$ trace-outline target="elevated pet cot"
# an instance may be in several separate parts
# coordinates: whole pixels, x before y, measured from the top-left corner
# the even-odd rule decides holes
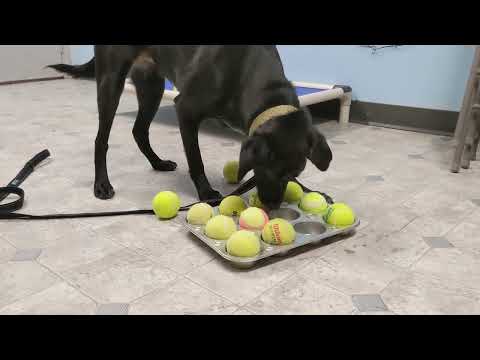
[[[352,100],[352,91],[349,86],[339,85],[330,85],[305,82],[291,82],[295,87],[301,106],[308,106],[336,99],[340,99],[340,107],[339,124],[346,124],[349,122],[351,102]],[[170,81],[166,81],[164,96],[163,98],[166,99],[173,100],[179,93],[175,87]],[[135,87],[129,78],[125,84],[125,92],[135,93]]]

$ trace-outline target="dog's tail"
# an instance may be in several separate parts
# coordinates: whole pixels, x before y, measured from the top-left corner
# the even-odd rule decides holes
[[[75,65],[59,64],[49,65],[46,67],[56,70],[56,71],[70,75],[75,78],[82,78],[86,79],[95,77],[95,56],[90,61],[84,64],[80,65]]]

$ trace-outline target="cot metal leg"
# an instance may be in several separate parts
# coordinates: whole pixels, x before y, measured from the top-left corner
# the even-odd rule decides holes
[[[349,123],[351,106],[352,100],[352,94],[350,93],[346,93],[340,100],[340,110],[339,123],[342,125],[346,125]]]

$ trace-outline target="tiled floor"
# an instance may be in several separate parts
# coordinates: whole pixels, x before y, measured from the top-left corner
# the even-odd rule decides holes
[[[152,216],[33,222],[0,222],[0,314],[398,314],[480,314],[480,163],[472,163],[472,169],[453,175],[448,170],[452,149],[452,140],[438,136],[353,125],[341,129],[335,121],[318,125],[327,136],[334,152],[334,163],[325,175],[309,165],[301,178],[305,183],[351,205],[362,219],[362,225],[353,237],[272,261],[248,271],[234,270],[182,228],[178,221],[160,222]],[[31,213],[91,211],[149,208],[152,196],[162,190],[175,190],[186,204],[195,200],[195,191],[190,181],[173,107],[167,102],[161,108],[151,129],[152,144],[161,157],[176,161],[179,166],[175,173],[154,173],[136,146],[130,133],[136,112],[136,98],[132,95],[124,95],[111,135],[109,158],[110,178],[117,194],[112,201],[99,201],[93,197],[93,147],[97,124],[95,83],[88,81],[61,80],[0,87],[0,184],[6,184],[32,155],[45,148],[51,150],[53,161],[37,169],[23,185],[26,192],[26,202],[23,212]],[[223,182],[221,172],[224,162],[237,158],[240,145],[238,136],[209,123],[200,136],[206,170],[214,187],[226,193],[231,187]]]

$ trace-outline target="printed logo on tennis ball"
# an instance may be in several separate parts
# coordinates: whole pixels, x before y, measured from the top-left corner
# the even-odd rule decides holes
[[[272,220],[267,223],[262,232],[262,239],[267,243],[274,245],[287,245],[292,244],[296,237],[296,233],[292,225],[287,221],[283,219],[278,218]]]
[[[221,202],[219,207],[219,211],[221,215],[230,216],[239,216],[247,207],[244,201],[241,197],[237,196],[228,196]]]
[[[324,216],[324,219],[327,224],[332,225],[339,228],[347,227],[353,225],[355,222],[356,216],[353,210],[347,205],[343,203],[336,203],[331,205],[328,210]]]
[[[329,205],[324,197],[320,194],[316,192],[312,192],[305,195],[300,201],[299,208],[305,212],[316,215],[323,215],[328,211]]]
[[[254,231],[261,231],[268,222],[269,218],[267,214],[262,209],[255,207],[250,207],[242,212],[239,219],[239,224],[242,229]]]
[[[237,231],[237,227],[235,223],[232,218],[227,216],[221,215],[217,215],[209,220],[206,224],[205,229],[205,233],[209,238],[217,240],[227,240],[233,233]]]
[[[261,249],[260,241],[258,237],[253,232],[245,230],[240,230],[231,235],[227,241],[226,248],[228,254],[238,257],[253,257],[259,254]]]
[[[228,184],[236,184],[239,182],[238,179],[239,162],[237,161],[230,161],[225,164],[225,165],[223,169],[223,174],[225,179]]]
[[[302,187],[298,184],[292,181],[288,182],[287,187],[284,194],[284,201],[288,202],[289,203],[298,203],[302,198],[304,194]]]
[[[152,208],[157,218],[162,219],[169,219],[173,218],[177,215],[180,208],[180,199],[176,193],[169,191],[164,191],[159,193],[153,198],[152,203]]]
[[[190,208],[187,214],[187,220],[189,224],[196,225],[205,225],[209,219],[211,219],[214,215],[213,208],[209,204],[205,203],[198,203]]]

